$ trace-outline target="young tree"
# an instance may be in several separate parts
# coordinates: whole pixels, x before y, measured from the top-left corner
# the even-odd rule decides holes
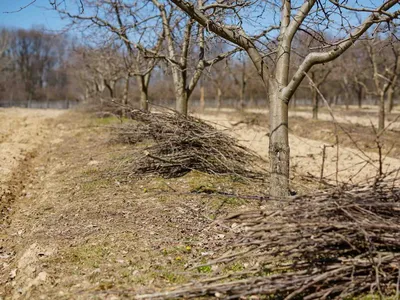
[[[392,38],[380,39],[377,34],[373,39],[368,40],[363,43],[368,54],[368,60],[372,73],[373,89],[368,88],[366,84],[360,81],[359,83],[364,86],[366,92],[375,96],[378,100],[378,130],[381,131],[385,128],[385,99],[388,97],[392,97],[393,87],[397,79],[397,74],[399,67],[399,52]]]
[[[59,1],[51,1],[52,6],[59,12],[61,16],[70,18],[72,21],[72,26],[78,27],[82,32],[84,36],[91,37],[95,36],[95,41],[91,40],[91,42],[96,44],[105,45],[117,40],[125,46],[126,54],[126,68],[130,71],[125,75],[126,81],[125,90],[129,83],[129,78],[132,76],[136,77],[138,86],[140,91],[140,105],[143,110],[148,110],[148,106],[149,100],[148,93],[151,74],[157,64],[157,60],[153,54],[158,52],[162,45],[164,37],[162,30],[158,30],[158,15],[153,13],[144,3],[131,3],[130,1],[116,0],[98,0],[94,1],[82,0],[82,10],[78,12],[74,12],[74,7],[70,7],[70,10],[62,9],[59,5]],[[112,90],[114,82],[110,82],[107,86],[108,90]]]
[[[289,168],[288,107],[289,101],[304,78],[314,65],[326,63],[335,59],[341,55],[373,26],[377,26],[381,23],[389,23],[400,15],[400,10],[393,11],[392,7],[399,6],[398,0],[385,0],[373,7],[369,6],[362,6],[357,2],[352,1],[353,5],[348,2],[305,0],[300,6],[290,0],[275,1],[271,2],[233,1],[228,3],[216,2],[201,5],[183,0],[170,0],[184,11],[194,20],[213,33],[242,48],[248,55],[257,69],[258,73],[269,90],[270,110],[270,140],[269,147],[271,182],[270,193],[274,196],[287,196],[289,189]],[[289,73],[293,38],[299,30],[305,31],[320,40],[321,46],[310,50],[291,77]],[[263,19],[273,23],[275,15],[270,10],[276,6],[280,12],[280,19],[275,21],[279,24],[279,33],[275,49],[273,49],[271,57],[273,66],[269,65],[264,58],[271,53],[270,48],[263,45],[271,46],[263,38],[272,27],[264,27],[259,33],[254,33],[254,29],[250,31],[246,28],[254,28],[253,24],[257,24]],[[336,36],[340,37],[333,42],[324,40],[322,35],[318,34],[320,28],[336,28],[339,26]],[[348,18],[349,13],[361,18],[366,16],[363,22],[359,24],[356,17]],[[258,7],[260,13],[255,12]]]
[[[176,102],[176,110],[185,115],[188,113],[188,102],[205,68],[213,65],[223,60],[239,50],[239,48],[235,48],[229,51],[224,52],[207,59],[206,46],[207,42],[204,27],[195,25],[194,21],[177,13],[177,11],[166,2],[162,2],[158,0],[151,0],[152,2],[159,11],[162,21],[163,30],[167,45],[167,49],[164,58],[169,65],[171,69],[175,92]],[[197,51],[198,59],[193,66],[189,66],[191,61],[196,61],[194,57]],[[189,76],[189,69],[194,68],[190,78]],[[197,39],[197,50],[194,45]],[[198,0],[200,6],[202,1]]]

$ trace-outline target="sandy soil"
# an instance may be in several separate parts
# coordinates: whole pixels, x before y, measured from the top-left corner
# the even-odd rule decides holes
[[[337,122],[351,124],[356,124],[370,127],[372,123],[372,125],[376,127],[378,126],[378,119],[376,116],[366,115],[358,115],[360,116],[353,115],[339,114],[335,113],[334,115]],[[393,130],[400,131],[400,118],[396,119],[386,119],[386,126],[388,130]],[[312,118],[312,112],[296,111],[291,111],[290,114],[292,116],[298,116],[306,118]],[[326,121],[332,121],[332,116],[328,113],[318,113],[318,119]]]
[[[337,169],[337,148],[323,142],[309,139],[290,134],[292,179],[297,175],[310,175],[319,178],[321,173],[323,146],[327,145],[324,167],[324,179],[332,181],[336,181],[336,170],[338,170],[338,180],[341,182],[361,182],[374,177],[377,173],[379,165],[379,157],[376,153],[364,152],[349,148],[339,146],[339,161]],[[244,144],[266,158],[268,157],[268,145],[269,139],[266,133],[268,129],[258,126],[248,126],[244,124],[233,126],[239,119],[232,114],[221,113],[216,115],[198,115],[203,119],[217,125],[239,139]],[[391,172],[400,168],[400,160],[395,158],[385,157],[383,164],[384,172]]]
[[[28,110],[13,108],[11,109],[0,109],[0,167],[0,184],[2,184],[8,180],[9,180],[12,173],[18,165],[28,154],[36,149],[42,143],[46,140],[51,129],[46,122],[50,119],[53,119],[61,115],[64,111],[56,110]]]
[[[365,111],[361,111],[357,108],[354,108],[348,111],[341,109],[334,109],[334,116],[336,121],[340,123],[351,124],[355,124],[364,126],[371,127],[371,124],[376,127],[378,126],[378,121],[376,107],[370,107]],[[386,125],[388,130],[400,131],[400,116],[399,118],[400,110],[393,110],[392,114],[386,118]],[[312,118],[312,107],[301,107],[301,109],[289,109],[289,116],[294,116],[308,118],[308,119]],[[326,108],[319,112],[318,117],[320,120],[327,121],[332,121],[332,117]],[[247,112],[254,113],[258,113],[267,114],[269,110],[263,109],[246,109]],[[223,113],[233,113],[237,110],[228,108],[225,108],[220,110]],[[217,110],[213,109],[209,111],[217,112]]]
[[[236,207],[242,204],[241,200],[232,199],[226,204],[227,196],[207,195],[190,192],[203,187],[227,189],[223,180],[201,174],[192,173],[182,178],[167,180],[160,178],[129,178],[118,172],[118,166],[131,158],[132,153],[123,145],[109,143],[110,137],[106,127],[108,120],[91,118],[87,115],[50,111],[12,110],[2,111],[8,131],[2,131],[5,143],[7,166],[2,172],[3,190],[9,190],[6,201],[1,200],[5,208],[5,215],[0,224],[0,299],[110,299],[131,298],[134,294],[184,282],[194,275],[186,274],[186,264],[194,257],[209,257],[205,242],[222,239],[208,230],[208,224],[227,206]],[[194,272],[196,276],[202,276],[202,272]]]
[[[53,129],[49,126],[49,122],[60,116],[64,112],[55,110],[29,110],[12,108],[10,109],[0,109],[0,220],[2,220],[6,213],[10,208],[8,205],[19,191],[24,189],[26,183],[21,179],[29,174],[30,161],[36,154],[44,143],[48,143]]]

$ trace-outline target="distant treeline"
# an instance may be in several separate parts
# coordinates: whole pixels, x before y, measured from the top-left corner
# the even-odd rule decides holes
[[[107,43],[100,45],[88,45],[76,38],[72,40],[68,35],[48,32],[41,28],[35,28],[28,30],[3,28],[0,32],[0,99],[3,106],[13,103],[26,103],[35,100],[46,103],[62,99],[68,99],[73,102],[86,100],[93,102],[114,100],[139,105],[141,94],[140,78],[135,75],[131,65],[127,64],[127,55],[121,43]],[[376,104],[379,98],[379,87],[373,79],[380,75],[385,75],[397,60],[398,51],[393,51],[393,45],[382,39],[372,41],[361,41],[357,43],[333,64],[328,63],[313,68],[309,74],[331,104],[351,105]],[[215,107],[225,106],[234,107],[264,107],[268,105],[267,92],[252,64],[241,53],[233,54],[223,62],[211,66],[205,69],[199,82],[190,97],[191,106],[205,105],[198,102],[203,94],[207,106]],[[151,79],[146,91],[149,101],[162,105],[174,106],[175,90],[170,67],[159,59],[151,73]],[[292,104],[303,105],[312,104],[314,98],[319,96],[308,80],[304,80],[292,99]],[[295,40],[296,49],[293,61],[293,69],[296,69],[296,56],[301,56],[312,41],[305,35],[299,32]],[[396,75],[396,83],[390,86],[390,90],[386,93],[387,105],[391,107],[398,97],[399,92]],[[221,44],[211,46],[216,49],[227,47]],[[164,52],[166,47],[163,43],[160,52]],[[189,67],[187,72],[194,72]]]

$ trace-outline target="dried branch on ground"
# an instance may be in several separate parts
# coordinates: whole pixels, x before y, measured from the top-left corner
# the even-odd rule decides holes
[[[203,121],[193,117],[189,117],[173,112],[151,113],[133,109],[128,115],[136,122],[127,122],[115,128],[117,134],[116,141],[133,145],[144,142],[150,145],[140,148],[141,154],[128,165],[128,172],[136,175],[155,174],[165,177],[179,177],[193,170],[220,175],[234,175],[244,178],[255,178],[262,179],[268,176],[264,168],[267,164],[261,157],[245,147],[240,145],[238,141]]]
[[[267,208],[237,213],[224,220],[224,225],[228,225],[232,228],[225,243],[226,254],[207,264],[217,265],[220,273],[206,281],[188,284],[167,292],[138,296],[150,299],[208,297],[213,296],[228,299],[241,299],[253,295],[263,295],[285,299],[341,299],[371,293],[381,296],[399,295],[400,265],[400,180],[386,180],[370,185],[361,185],[327,191],[322,191],[312,195],[299,196],[291,199],[269,200]],[[227,267],[232,266],[241,266],[240,271],[226,273]]]

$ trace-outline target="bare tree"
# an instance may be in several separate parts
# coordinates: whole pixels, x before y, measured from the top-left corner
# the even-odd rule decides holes
[[[385,99],[392,96],[393,86],[397,79],[397,74],[399,66],[399,53],[392,40],[388,39],[381,40],[377,34],[374,38],[364,42],[364,45],[368,54],[370,65],[372,69],[374,90],[370,90],[364,82],[359,82],[365,89],[368,93],[373,95],[378,98],[378,130],[381,131],[385,128]],[[378,51],[382,53],[379,55],[378,56]]]
[[[7,49],[8,51],[10,47],[10,35],[8,31],[4,29],[0,30],[0,72],[4,69],[9,62],[9,57],[6,56]]]
[[[225,52],[211,58],[207,59],[206,48],[206,40],[204,26],[195,26],[194,21],[183,17],[179,15],[175,17],[176,11],[172,8],[166,9],[167,4],[163,3],[158,0],[152,0],[153,4],[158,8],[161,17],[163,29],[167,45],[167,50],[164,59],[170,66],[174,83],[176,102],[176,110],[182,114],[186,115],[188,111],[188,101],[202,74],[203,70],[207,67],[215,64],[228,57],[239,50],[238,48]],[[191,52],[194,42],[193,37],[193,33],[197,29],[198,58],[194,68],[190,79],[188,70]],[[184,33],[178,38],[178,32]],[[197,1],[201,5],[201,0]],[[172,25],[173,21],[176,25]]]
[[[125,89],[129,86],[129,77],[136,77],[138,86],[140,91],[140,102],[142,110],[148,110],[149,97],[148,92],[151,74],[158,62],[153,53],[158,53],[162,44],[164,37],[162,32],[157,31],[158,25],[157,20],[158,16],[153,14],[146,6],[119,0],[98,0],[94,1],[82,1],[82,7],[86,8],[84,12],[76,13],[60,8],[58,1],[52,2],[53,7],[63,16],[71,19],[74,26],[78,26],[86,36],[95,35],[97,43],[105,45],[111,41],[118,40],[124,44],[126,49],[126,54],[125,61],[128,74],[124,75],[126,84]],[[106,86],[111,91],[115,82],[111,81]],[[125,93],[125,103],[129,94]]]
[[[314,84],[310,84],[310,86],[312,97],[312,105],[313,119],[317,120],[318,118],[319,101],[319,97],[318,90],[320,90],[321,85],[325,82],[332,70],[328,68],[314,68],[309,72],[312,80]]]
[[[264,82],[269,87],[270,111],[270,142],[269,147],[271,179],[271,186],[270,191],[273,196],[287,196],[289,189],[289,164],[290,154],[288,135],[288,103],[307,73],[315,65],[332,61],[344,53],[357,40],[373,26],[390,22],[399,16],[400,11],[394,11],[390,9],[398,4],[398,0],[386,0],[374,7],[363,7],[357,3],[352,6],[332,0],[324,3],[313,0],[305,0],[301,6],[293,5],[291,0],[283,0],[279,2],[265,2],[235,1],[227,3],[215,2],[200,6],[185,0],[170,0],[188,14],[194,20],[215,34],[237,45],[246,51]],[[280,10],[279,27],[279,34],[272,58],[273,69],[264,59],[269,51],[262,50],[262,45],[269,45],[261,39],[272,28],[264,28],[259,34],[247,33],[244,24],[250,25],[251,16],[256,19],[259,15],[253,13],[257,5],[262,6],[265,12],[271,7],[276,7]],[[307,31],[321,41],[322,46],[310,50],[290,79],[289,77],[290,61],[293,37],[300,30]],[[334,24],[335,20],[331,15],[338,16],[340,29],[339,36],[347,33],[346,37],[338,39],[334,42],[326,41],[318,34],[316,28]],[[364,21],[357,25],[346,17],[345,11],[361,16],[368,14]],[[251,12],[245,11],[247,6]],[[247,19],[243,17],[247,12]],[[271,22],[274,17],[270,17]]]

